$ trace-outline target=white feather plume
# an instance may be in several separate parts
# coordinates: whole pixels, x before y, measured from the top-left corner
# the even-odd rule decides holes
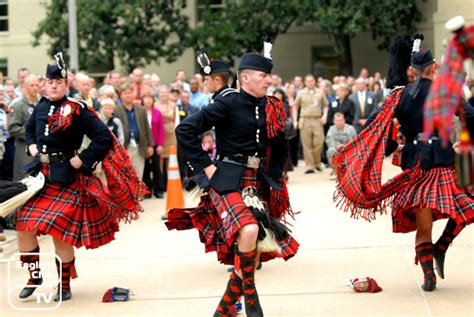
[[[270,42],[264,42],[264,48],[263,46],[264,50],[263,48],[264,53],[263,56],[269,59],[272,59],[271,54],[272,46],[274,45]]]
[[[210,61],[206,53],[204,52],[200,52],[197,57],[197,61],[202,68],[203,68],[210,65]]]
[[[54,56],[56,60],[57,64],[60,69],[63,69],[65,65],[63,58],[63,53],[61,52],[57,52]]]
[[[413,45],[412,52],[419,52],[420,50],[421,42],[422,40],[418,38],[414,40]]]

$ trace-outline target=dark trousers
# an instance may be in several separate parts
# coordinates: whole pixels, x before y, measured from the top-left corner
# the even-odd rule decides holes
[[[156,152],[156,148],[155,148],[152,156],[145,159],[145,164],[144,168],[143,181],[150,190],[151,193],[152,191],[155,195],[159,192],[164,192],[165,188],[160,187],[161,173],[159,166],[159,156]]]
[[[158,164],[160,176],[158,179],[158,187],[160,190],[161,191],[166,192],[167,188],[168,172],[168,168],[169,158],[165,158],[164,157],[163,162],[161,167],[160,164]]]
[[[289,145],[290,155],[292,162],[294,166],[297,166],[298,164],[299,155],[298,154],[300,146],[300,137],[299,128],[297,131],[297,135],[291,139],[289,141]]]
[[[323,163],[326,164],[330,163],[328,159],[327,154],[326,155],[328,148],[326,142],[324,142],[323,145],[323,149],[321,157]],[[329,123],[324,126],[324,133],[325,139],[327,134],[327,133],[330,127]]]
[[[12,180],[13,178],[13,168],[14,164],[15,148],[14,139],[15,138],[11,137],[5,142],[5,151],[3,159],[3,163],[2,165],[3,173],[2,178],[6,180]]]

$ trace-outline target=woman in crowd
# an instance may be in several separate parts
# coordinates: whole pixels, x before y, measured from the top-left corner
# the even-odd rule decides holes
[[[160,168],[160,157],[162,156],[165,143],[165,122],[162,113],[158,109],[154,107],[155,99],[151,91],[142,95],[142,103],[146,110],[149,124],[154,143],[154,150],[153,155],[145,160],[145,164],[143,180],[147,186],[153,193],[156,198],[163,198],[165,189],[162,182],[160,182],[161,177]]]
[[[167,86],[162,86],[160,89],[159,96],[158,109],[161,113],[163,117],[164,121],[165,133],[164,144],[162,152],[159,162],[160,172],[161,177],[160,180],[159,187],[166,191],[167,177],[167,171],[169,156],[169,150],[171,145],[176,145],[175,129],[176,125],[176,114],[177,104],[176,100],[171,100],[170,92]]]
[[[355,114],[355,106],[353,102],[348,98],[349,91],[349,87],[346,83],[342,83],[338,85],[336,91],[337,99],[331,103],[329,107],[327,123],[328,127],[333,125],[333,118],[335,113],[339,112],[343,114],[346,122],[353,122]]]

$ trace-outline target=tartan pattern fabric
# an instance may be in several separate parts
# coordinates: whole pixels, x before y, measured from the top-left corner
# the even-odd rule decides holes
[[[61,105],[59,111],[54,111],[54,113],[50,116],[48,118],[49,132],[54,133],[64,130],[72,124],[73,119],[73,115],[79,115],[81,110],[82,104],[75,102],[68,98],[65,103]],[[70,111],[66,116],[63,110],[69,107]]]
[[[338,149],[332,160],[333,164],[336,168],[335,172],[337,177],[336,190],[334,196],[334,200],[340,208],[347,212],[350,211],[352,217],[356,218],[361,217],[369,221],[375,218],[377,212],[381,213],[385,213],[385,200],[386,196],[382,195],[382,184],[381,180],[383,163],[387,141],[390,136],[392,119],[403,92],[403,87],[397,87],[393,89],[391,94],[373,122],[355,138]]]
[[[132,166],[128,153],[112,133],[113,142],[112,146],[102,163],[107,182],[106,186],[96,177],[81,177],[87,192],[98,200],[100,204],[107,207],[117,221],[123,220],[126,223],[138,219],[140,213],[143,209],[140,203],[143,199],[143,196],[149,192],[146,186],[138,177]]]
[[[452,119],[459,107],[462,106],[462,91],[465,80],[465,73],[463,67],[463,60],[469,58],[474,59],[474,26],[470,26],[465,28],[460,32],[456,33],[454,37],[450,40],[447,53],[438,75],[434,80],[431,89],[424,106],[424,132],[425,138],[436,131],[441,138],[447,142],[450,134],[454,131],[453,123]]]
[[[218,259],[221,263],[228,264],[234,264],[234,250],[233,246],[237,237],[238,231],[243,226],[248,224],[257,223],[251,212],[244,203],[240,192],[236,192],[220,195],[211,188],[208,195],[202,196],[200,204],[196,208],[182,209],[173,209],[169,211],[167,225],[168,229],[185,230],[195,228],[199,231],[200,241],[205,244],[205,252],[216,251]],[[279,242],[282,251],[281,255],[275,252],[261,254],[261,262],[268,261],[277,257],[282,257],[287,260],[296,254],[299,244],[291,236],[286,239]],[[257,180],[257,170],[251,169],[245,169],[244,175],[241,184],[241,189],[250,186],[254,186],[260,191],[260,184]]]
[[[454,167],[442,167],[425,170],[417,167],[401,173],[384,185],[384,190],[391,194],[395,195],[389,199],[392,211],[393,232],[407,233],[416,230],[416,223],[415,212],[422,208],[432,208],[433,218],[435,220],[446,218],[452,219],[456,222],[457,226],[453,233],[456,236],[463,227],[474,221],[474,200],[467,194],[465,190],[459,187],[456,182],[456,173]]]
[[[64,186],[56,182],[47,182],[41,191],[27,202],[17,212],[17,230],[29,230],[38,229],[37,235],[48,234],[67,243],[76,247],[96,248],[113,240],[115,232],[119,230],[118,224],[114,217],[111,209],[106,205],[102,205],[94,196],[90,194],[82,181],[83,177],[77,172],[76,180],[68,186]],[[49,166],[43,163],[42,172],[48,176]]]
[[[166,225],[169,230],[188,230],[194,228],[198,229],[200,241],[205,245],[205,252],[215,251],[220,262],[226,264],[234,264],[235,259],[233,246],[239,229],[244,225],[256,222],[250,210],[245,206],[240,193],[232,193],[222,196],[210,189],[209,194],[202,196],[199,204],[196,208],[180,209],[173,209],[169,211],[168,218]],[[266,123],[268,138],[271,139],[277,137],[279,133],[284,133],[286,117],[282,103],[273,97],[266,97]],[[289,201],[289,197],[285,181],[282,177],[280,181],[283,190],[279,191],[270,188],[270,198],[267,202],[271,216],[280,220],[284,219],[288,213],[293,218],[293,213]],[[287,260],[296,254],[299,247],[298,242],[291,237],[279,242],[282,251],[281,255],[275,252],[261,254],[261,262],[268,261],[277,257],[282,257]],[[248,186],[255,186],[260,193],[261,185],[257,178],[258,170],[246,169],[240,186],[241,190]],[[262,163],[261,170],[268,172],[271,155],[271,150],[269,146],[267,158]],[[221,215],[225,216],[223,221]]]
[[[266,105],[265,109],[266,115],[266,120],[267,134],[269,139],[277,137],[279,133],[284,133],[286,124],[286,115],[282,103],[276,98],[272,96],[266,96]],[[284,219],[288,215],[294,219],[294,215],[289,202],[289,196],[286,184],[286,180],[282,176],[279,181],[283,190],[278,190],[270,189],[270,197],[268,203],[269,209],[272,217],[274,217],[280,220]],[[264,173],[268,173],[271,159],[271,147],[268,147],[267,156],[262,162],[261,167]]]
[[[279,133],[284,132],[286,124],[286,114],[283,106],[281,102],[276,98],[272,96],[265,96],[266,102],[265,106],[266,118],[267,134],[269,139],[276,137]]]

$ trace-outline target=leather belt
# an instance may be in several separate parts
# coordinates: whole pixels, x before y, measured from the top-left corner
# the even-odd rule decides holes
[[[39,156],[41,164],[42,163],[48,164],[60,162],[64,162],[68,160],[74,156],[74,153],[67,153],[59,152],[57,153],[44,154],[40,153]]]
[[[428,144],[432,144],[434,140],[435,141],[439,141],[441,139],[437,136],[433,135],[427,140],[426,140]],[[418,142],[422,142],[423,140],[423,134],[421,133],[419,133],[416,138],[416,139],[413,140],[413,144],[415,144],[415,146]]]
[[[260,167],[261,159],[260,157],[254,156],[250,156],[239,154],[232,154],[228,155],[224,155],[219,157],[218,159],[225,162],[228,162],[236,164],[243,165],[248,168],[258,169]]]

